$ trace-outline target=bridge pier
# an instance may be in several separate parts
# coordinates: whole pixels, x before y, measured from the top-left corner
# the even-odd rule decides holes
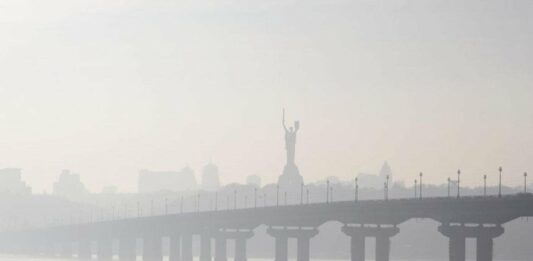
[[[170,241],[169,246],[169,261],[181,261],[181,240],[180,235],[172,235],[169,240]]]
[[[91,245],[91,241],[89,240],[83,239],[78,241],[78,249],[77,247],[78,258],[82,260],[86,260],[91,259],[92,255]]]
[[[98,260],[109,260],[113,259],[113,240],[109,238],[105,238],[107,239],[99,239],[97,243],[97,251],[99,251],[95,254],[98,256]]]
[[[135,237],[124,237],[119,240],[119,249],[118,253],[119,257],[119,260],[124,261],[135,261],[136,259],[136,248],[137,246]]]
[[[214,260],[217,261],[227,261],[227,242],[226,238],[222,235],[217,235],[215,239],[215,256]]]
[[[275,261],[288,261],[288,238],[297,238],[297,261],[310,261],[310,239],[315,236],[319,232],[314,228],[308,229],[300,228],[296,229],[278,228],[272,228],[272,227],[267,230],[268,234],[275,238],[275,252]]]
[[[399,228],[394,226],[390,227],[384,227],[380,226],[374,227],[366,227],[362,225],[356,226],[351,226],[345,225],[342,229],[343,232],[351,238],[350,247],[351,261],[365,261],[365,241],[366,237],[374,237],[376,241],[375,254],[375,261],[388,261],[390,257],[390,238],[394,236],[399,233]]]
[[[200,236],[200,261],[211,261],[212,259],[211,246],[211,236],[209,232],[210,231],[204,231]]]
[[[183,233],[181,237],[181,257],[182,257],[181,261],[191,261],[193,260],[192,241],[192,234],[190,233]]]
[[[143,238],[143,261],[161,261],[163,257],[162,250],[162,239],[160,236],[156,235],[148,235]]]
[[[235,257],[234,261],[247,261],[247,240],[253,236],[253,231],[249,230],[245,230],[247,231],[235,231],[232,236],[235,240]]]
[[[70,241],[65,241],[67,242],[62,242],[60,245],[60,256],[64,258],[71,258],[73,254],[73,249],[72,242]]]
[[[476,261],[493,261],[493,239],[503,234],[504,230],[502,226],[485,226],[481,225],[475,226],[453,225],[446,224],[439,227],[439,231],[445,236],[449,238],[449,261],[465,261],[466,257],[465,255],[466,251],[465,242],[467,238],[476,238]]]
[[[110,238],[107,238],[103,239],[99,239],[97,242],[97,256],[98,260],[103,260],[107,261],[108,260],[112,260],[113,254],[113,240]]]

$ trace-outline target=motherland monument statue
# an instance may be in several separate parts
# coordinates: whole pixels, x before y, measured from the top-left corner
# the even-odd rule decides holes
[[[284,167],[282,175],[279,177],[278,182],[279,187],[285,190],[298,190],[303,183],[303,179],[299,172],[298,168],[295,163],[295,157],[296,139],[297,133],[300,127],[299,121],[295,121],[293,126],[287,128],[285,120],[285,110],[283,109],[282,125],[285,131],[285,139],[286,159],[286,163]]]

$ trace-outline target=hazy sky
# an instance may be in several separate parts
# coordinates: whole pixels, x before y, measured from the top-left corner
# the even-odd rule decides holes
[[[0,167],[21,167],[24,178],[37,192],[48,191],[64,167],[80,174],[90,190],[100,191],[102,186],[116,184],[123,191],[135,191],[139,169],[176,170],[188,165],[197,171],[197,178],[202,167],[211,160],[219,166],[222,183],[243,182],[247,175],[258,174],[267,182],[273,182],[281,172],[285,157],[280,111],[285,106],[290,121],[301,120],[295,159],[305,180],[314,181],[335,175],[343,179],[351,179],[359,172],[377,172],[384,161],[389,161],[396,179],[412,180],[422,170],[427,182],[440,183],[461,168],[466,185],[480,184],[482,175],[489,174],[489,183],[496,183],[498,165],[504,165],[504,183],[519,185],[524,171],[533,170],[533,1],[430,1],[426,0],[396,1],[289,1],[171,1],[75,0],[49,1],[2,0],[0,4]]]

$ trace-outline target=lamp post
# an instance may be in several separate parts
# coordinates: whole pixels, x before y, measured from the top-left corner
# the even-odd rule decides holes
[[[459,168],[457,172],[457,174],[458,179],[457,180],[457,198],[460,198],[460,176],[461,172]]]
[[[418,180],[416,178],[414,181],[414,197],[416,200],[418,196],[417,195],[418,184]]]
[[[183,213],[183,206],[184,200],[182,195],[180,198],[180,213]]]
[[[420,187],[419,192],[420,199],[422,199],[422,195],[423,179],[423,174],[421,171],[419,175],[420,177],[420,185],[419,183]]]
[[[389,200],[389,180],[390,178],[388,174],[385,178],[387,183],[387,200]]]
[[[214,208],[216,212],[218,209],[218,191],[216,191],[215,194],[215,199]]]
[[[276,187],[276,206],[279,206],[279,184],[277,184]]]
[[[267,195],[265,191],[263,194],[263,207],[266,207],[267,205]]]
[[[527,193],[527,172],[524,172],[524,193]]]
[[[358,201],[358,187],[359,189],[358,182],[358,178],[355,178],[355,191],[354,200],[357,201]]]
[[[234,209],[237,209],[237,191],[238,190],[234,189]]]
[[[257,188],[254,188],[254,208],[257,208]]]
[[[502,168],[500,165],[499,170],[499,188],[498,197],[501,197],[502,195],[501,187],[502,185]]]
[[[307,187],[306,191],[307,197],[307,204],[309,204],[309,190]]]
[[[327,179],[326,192],[326,203],[329,203],[329,190],[330,184],[329,179]]]
[[[300,188],[300,200],[301,198],[300,203],[300,205],[303,205],[303,198],[304,196],[303,191],[304,185],[302,181]]]
[[[200,210],[200,193],[198,193],[197,196],[197,212],[201,211]]]
[[[447,179],[448,184],[447,189],[447,195],[449,199],[450,196],[451,181],[451,179],[449,176]]]
[[[486,192],[486,187],[487,175],[485,175],[483,176],[484,182],[484,195],[486,198],[487,193]]]

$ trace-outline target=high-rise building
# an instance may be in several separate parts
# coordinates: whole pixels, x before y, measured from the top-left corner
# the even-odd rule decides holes
[[[202,189],[208,191],[214,191],[219,189],[220,185],[219,177],[218,168],[217,166],[210,162],[210,163],[206,165],[203,169],[202,174]]]
[[[85,185],[81,182],[80,175],[76,173],[72,173],[71,171],[67,170],[63,170],[60,175],[58,181],[53,184],[53,194],[59,196],[64,197],[70,199],[79,199],[85,196],[89,193]]]
[[[161,171],[141,170],[139,174],[138,187],[139,193],[151,193],[167,191],[174,191],[172,192],[183,191],[196,190],[198,185],[192,169],[188,167],[184,167],[181,171]]]
[[[0,195],[5,193],[10,194],[31,194],[32,191],[30,187],[26,185],[25,181],[22,181],[21,174],[21,169],[15,168],[5,168],[0,170]]]
[[[248,175],[246,179],[246,183],[247,185],[251,185],[259,188],[260,186],[261,188],[261,177],[260,177],[256,175]]]
[[[360,173],[358,175],[358,183],[360,187],[365,187],[379,189],[383,188],[384,184],[387,180],[387,175],[389,179],[389,183],[392,184],[393,178],[392,171],[388,163],[386,161],[382,166],[378,174],[374,174]]]

